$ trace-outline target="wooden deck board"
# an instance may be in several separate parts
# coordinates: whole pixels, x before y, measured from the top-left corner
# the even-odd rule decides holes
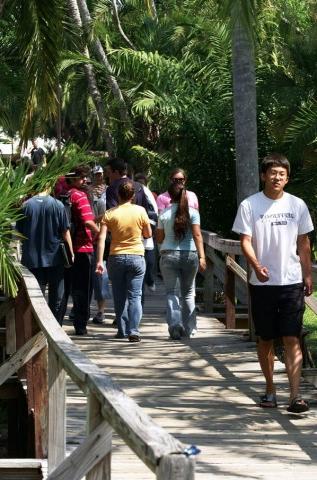
[[[198,317],[199,332],[195,338],[179,342],[168,339],[164,315],[164,295],[161,287],[157,292],[146,297],[146,303],[142,325],[142,343],[133,344],[113,338],[115,331],[110,326],[114,316],[111,308],[107,314],[107,326],[89,325],[89,335],[85,337],[72,337],[78,346],[96,363],[113,377],[128,394],[137,401],[156,422],[187,445],[196,444],[203,452],[197,457],[196,478],[200,480],[215,478],[230,480],[244,479],[283,480],[298,480],[302,474],[305,480],[317,480],[317,402],[316,389],[303,381],[302,394],[312,403],[310,413],[299,415],[286,413],[288,387],[284,365],[276,361],[279,409],[265,411],[257,406],[258,398],[263,391],[264,384],[257,361],[254,343],[247,341],[242,331],[226,331],[220,322],[200,313]],[[154,480],[154,475],[114,434],[112,464],[112,480]],[[67,405],[67,447],[69,452],[85,438],[86,400],[73,383],[69,382]],[[65,324],[65,329],[70,335],[74,328]]]

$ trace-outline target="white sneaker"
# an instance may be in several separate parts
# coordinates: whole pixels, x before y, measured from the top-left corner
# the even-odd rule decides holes
[[[148,288],[151,292],[155,292],[156,290],[156,286],[154,282],[153,284],[149,286],[150,285],[147,286]]]
[[[197,333],[197,329],[193,329],[191,333],[190,334],[190,338],[193,338]]]

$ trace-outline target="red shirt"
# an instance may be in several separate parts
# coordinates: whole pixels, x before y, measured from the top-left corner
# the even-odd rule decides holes
[[[82,191],[75,188],[70,188],[70,199],[72,206],[72,221],[74,225],[73,246],[74,252],[93,252],[92,233],[90,229],[84,225],[86,221],[94,220],[94,216],[86,193]]]

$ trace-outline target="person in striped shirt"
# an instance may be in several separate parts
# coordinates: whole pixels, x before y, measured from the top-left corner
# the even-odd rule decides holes
[[[87,188],[86,182],[90,171],[89,167],[85,166],[78,166],[71,173],[66,176],[67,182],[69,186],[69,196],[71,204],[72,230],[73,247],[75,256],[72,268],[72,286],[73,308],[73,321],[76,335],[83,335],[87,334],[87,325],[90,314],[90,305],[92,293],[93,251],[93,240],[99,233],[99,228],[94,220],[94,215],[86,192]]]

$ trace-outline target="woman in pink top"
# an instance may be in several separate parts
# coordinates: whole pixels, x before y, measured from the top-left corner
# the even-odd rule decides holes
[[[187,178],[186,172],[182,168],[177,168],[172,170],[169,177],[170,183],[174,183],[178,184],[185,185]],[[169,207],[171,203],[171,199],[170,194],[166,191],[158,196],[156,201],[157,203],[159,214],[168,207]],[[197,197],[195,193],[190,191],[186,190],[186,194],[188,202],[188,206],[192,208],[199,209],[199,205]]]

